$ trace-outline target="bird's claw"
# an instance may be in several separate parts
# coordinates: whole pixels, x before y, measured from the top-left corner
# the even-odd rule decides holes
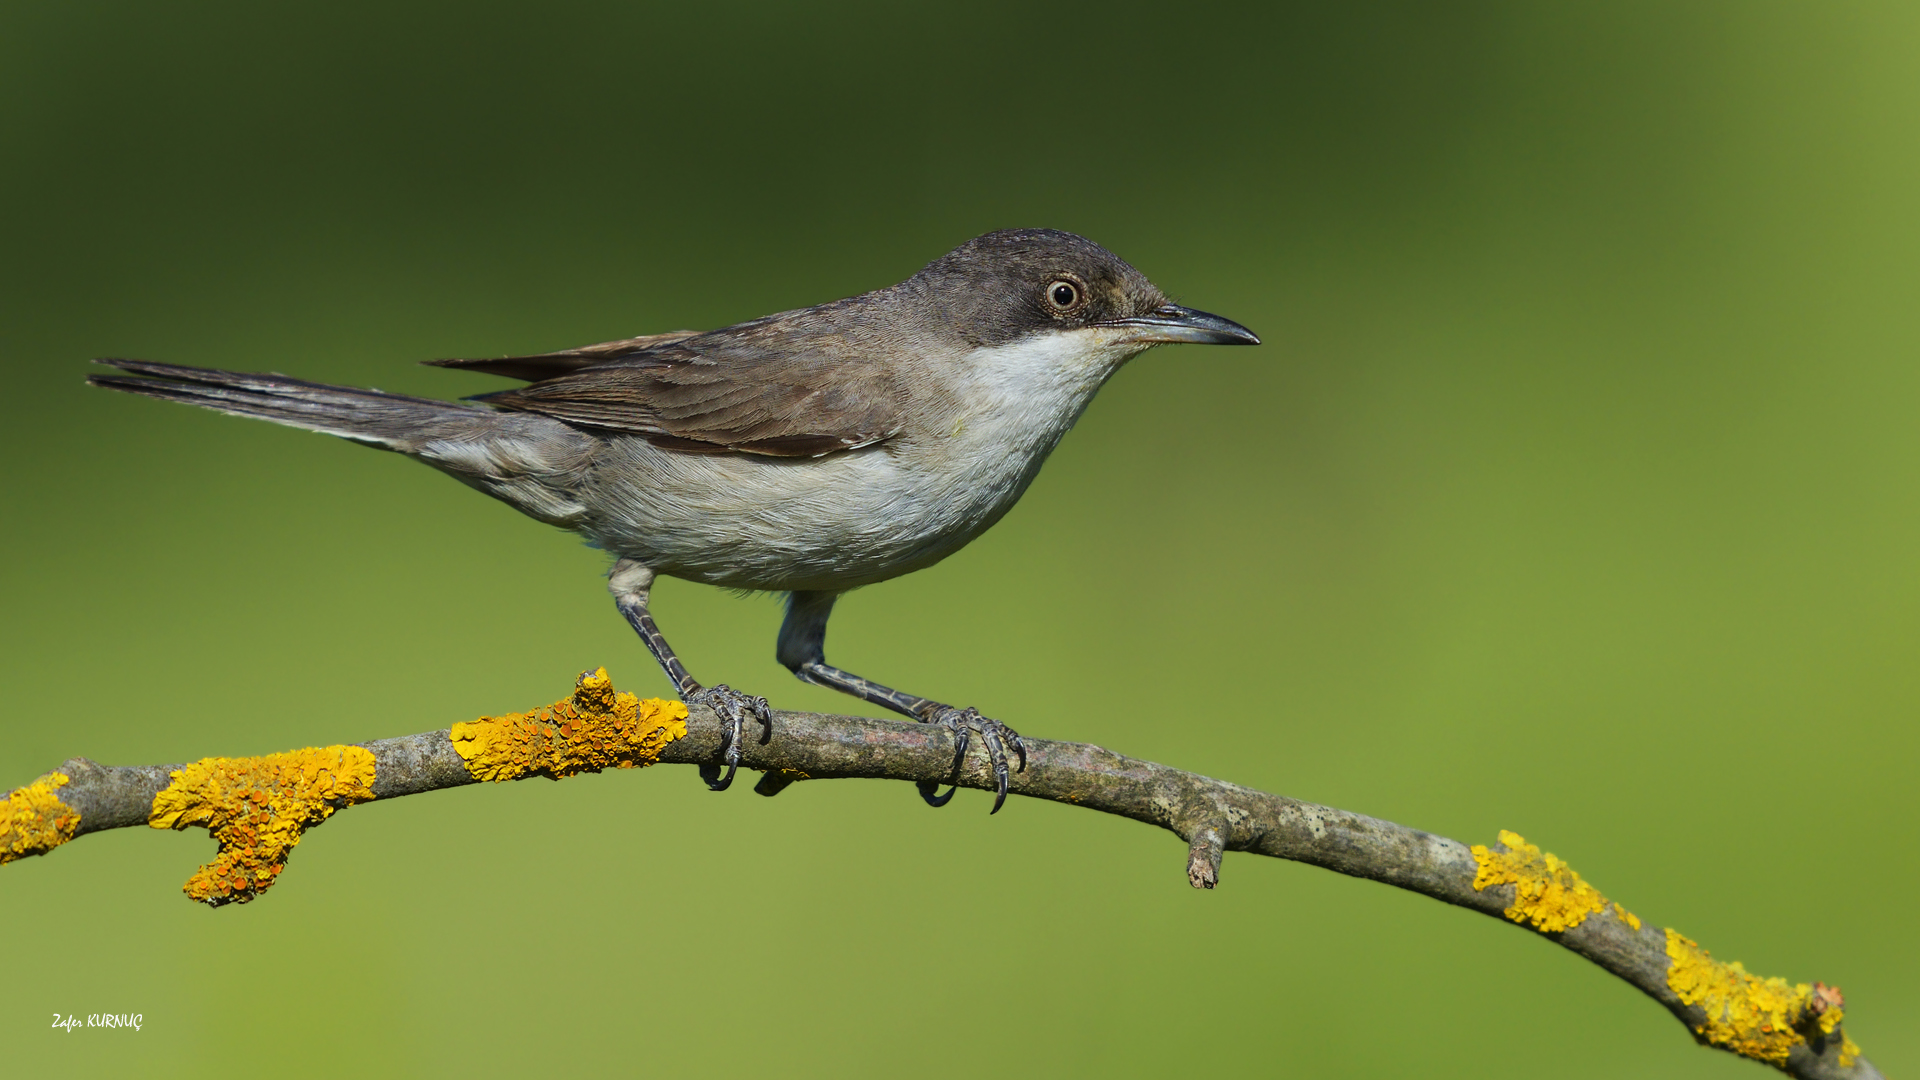
[[[953,784],[946,793],[940,795],[938,782],[922,781],[917,784],[921,797],[932,807],[946,806],[957,790],[957,780],[970,746],[971,734],[977,732],[986,749],[996,782],[996,795],[990,814],[997,813],[1008,794],[1010,775],[1006,746],[1011,745],[1019,758],[1018,771],[1024,771],[1027,761],[1027,750],[1023,739],[1017,732],[999,721],[983,716],[975,709],[940,705],[924,718],[924,722],[945,726],[953,733],[955,745]]]
[[[771,708],[766,698],[742,694],[723,683],[687,694],[684,700],[689,705],[702,705],[713,711],[723,724],[723,761],[726,767],[723,777],[717,765],[707,764],[700,767],[700,775],[712,791],[724,791],[731,785],[740,762],[745,723],[749,714],[765,728],[765,738],[770,738],[773,720]]]

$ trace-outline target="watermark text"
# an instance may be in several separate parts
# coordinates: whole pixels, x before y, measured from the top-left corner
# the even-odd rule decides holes
[[[64,1016],[54,1012],[51,1028],[56,1029],[64,1029],[69,1035],[77,1029],[88,1028],[108,1028],[141,1030],[144,1015],[139,1013],[121,1014],[87,1014],[83,1017],[77,1014]]]

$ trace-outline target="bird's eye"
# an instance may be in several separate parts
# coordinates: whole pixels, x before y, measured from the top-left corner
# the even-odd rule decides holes
[[[1070,311],[1079,304],[1081,297],[1080,288],[1073,283],[1065,280],[1056,280],[1049,285],[1047,293],[1048,302],[1056,311],[1063,312]]]

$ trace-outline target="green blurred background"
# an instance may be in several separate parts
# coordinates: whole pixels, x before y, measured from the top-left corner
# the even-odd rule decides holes
[[[88,356],[138,356],[452,397],[507,384],[413,365],[725,323],[890,284],[975,233],[1018,224],[1069,228],[1108,244],[1181,300],[1254,326],[1261,349],[1155,351],[1109,385],[1013,515],[938,568],[849,596],[833,626],[835,662],[1055,738],[1077,739],[1482,843],[1515,828],[1640,913],[1762,973],[1843,986],[1852,1034],[1890,1074],[1919,1069],[1914,784],[1920,692],[1920,272],[1920,8],[1910,4],[819,5],[113,4],[14,0],[0,9],[0,350],[8,379],[0,569],[0,788],[73,756],[145,764],[389,736],[555,699],[590,665],[649,695],[668,687],[604,596],[604,556],[413,463],[308,434],[84,388]],[[212,846],[204,834],[119,830],[0,870],[0,1037],[11,1074],[377,1074],[1151,1074],[1756,1076],[1760,1067],[1704,1049],[1640,994],[1528,933],[1374,884],[1236,854],[1212,894],[1186,887],[1179,841],[1130,822],[1018,799],[993,820],[976,792],[935,813],[903,785],[848,782],[714,796],[676,769],[466,789],[345,812],[306,839],[277,888],[256,905],[208,912],[177,891]],[[696,675],[769,694],[779,706],[848,711],[851,700],[798,684],[773,662],[776,602],[667,581],[656,610]],[[52,1013],[143,1012],[144,1031],[49,1031]]]

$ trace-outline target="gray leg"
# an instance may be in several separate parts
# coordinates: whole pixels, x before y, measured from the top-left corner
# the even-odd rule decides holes
[[[1026,746],[1016,731],[969,708],[961,709],[889,688],[827,664],[824,657],[825,628],[838,593],[823,592],[795,592],[790,595],[787,614],[778,637],[777,658],[803,681],[829,687],[923,722],[941,724],[953,731],[956,748],[954,767],[956,778],[970,744],[970,732],[977,732],[987,750],[997,781],[996,798],[990,813],[997,813],[1004,802],[1011,778],[1004,745],[1011,744],[1018,755],[1020,772],[1025,770]],[[920,782],[920,794],[931,806],[943,806],[952,798],[957,785],[941,795],[935,782]]]
[[[770,738],[773,716],[766,698],[744,695],[721,683],[708,689],[695,681],[664,639],[648,609],[650,588],[656,574],[650,569],[629,559],[618,560],[609,578],[609,588],[620,611],[662,667],[684,703],[706,705],[720,717],[725,727],[724,761],[727,767],[723,778],[717,766],[701,766],[701,774],[712,790],[721,791],[730,787],[741,758],[740,748],[746,718],[750,715],[761,723]]]

